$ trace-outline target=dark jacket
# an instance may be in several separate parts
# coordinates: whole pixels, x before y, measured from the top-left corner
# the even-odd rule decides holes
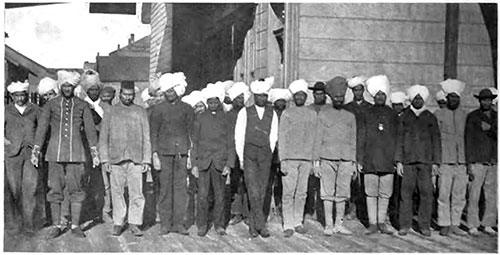
[[[235,161],[235,154],[233,132],[231,129],[232,126],[228,119],[228,114],[224,113],[222,109],[214,114],[208,110],[197,116],[194,122],[193,133],[193,149],[191,153],[193,160],[193,166],[197,166],[200,171],[207,170],[209,169],[211,162],[218,171],[222,171],[225,165],[234,169]]]
[[[497,163],[497,112],[493,110],[491,112],[491,117],[489,117],[478,108],[467,115],[465,131],[465,156],[467,164],[474,163]],[[481,122],[485,122],[491,126],[490,130],[483,130],[482,127]]]
[[[45,141],[50,125],[50,137],[45,158],[46,161],[62,162],[86,162],[86,154],[84,148],[84,140],[81,133],[85,131],[85,137],[87,138],[89,147],[97,147],[98,142],[96,130],[92,116],[91,110],[86,102],[77,97],[66,100],[61,95],[47,102],[44,106],[37,130],[34,144],[41,147]]]
[[[23,147],[28,147],[32,149],[39,116],[40,116],[41,110],[38,106],[31,103],[27,103],[27,107],[22,114],[19,112],[13,102],[5,107],[5,131],[5,139],[10,140],[10,145],[6,145],[4,148],[6,157],[13,157],[18,155]]]
[[[395,159],[396,162],[401,162],[404,164],[420,163],[429,164],[441,164],[441,139],[437,119],[430,111],[426,110],[421,113],[418,117],[415,114],[410,108],[406,108],[400,118],[398,126],[398,135]]]
[[[180,155],[187,156],[189,150],[191,146],[190,138],[194,117],[194,112],[191,106],[179,100],[174,104],[167,102],[163,102],[155,106],[152,111],[150,119],[152,153],[156,152],[161,155],[171,155],[169,156]]]
[[[360,162],[364,157],[365,152],[362,147],[365,139],[365,133],[366,135],[364,124],[365,126],[365,119],[366,111],[373,105],[365,100],[363,99],[361,103],[359,104],[353,101],[345,105],[344,104],[344,109],[354,114],[356,119],[356,157]]]
[[[397,131],[398,119],[397,114],[394,110],[384,104],[383,106],[371,106],[366,111],[364,127],[365,137],[364,141],[362,141],[362,149],[364,152],[364,157],[362,160],[363,168],[365,173],[394,173],[394,159],[396,148]]]

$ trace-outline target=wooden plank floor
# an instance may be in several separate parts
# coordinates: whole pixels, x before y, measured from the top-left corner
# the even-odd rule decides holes
[[[391,236],[382,235],[364,236],[365,228],[356,220],[344,222],[354,232],[353,236],[336,235],[329,237],[323,236],[321,226],[317,221],[306,220],[305,227],[310,230],[306,235],[295,234],[290,238],[283,238],[282,227],[274,217],[268,224],[272,236],[266,239],[260,238],[250,239],[248,232],[248,227],[243,223],[227,227],[228,236],[218,236],[212,228],[206,237],[197,237],[195,225],[189,229],[190,235],[185,237],[174,233],[160,237],[158,224],[146,230],[144,237],[134,237],[126,230],[121,236],[117,237],[111,235],[112,224],[108,223],[94,226],[86,231],[87,238],[81,239],[75,238],[68,232],[58,238],[50,240],[46,238],[49,228],[44,228],[31,238],[5,233],[4,238],[4,251],[27,252],[395,252],[402,253],[421,252],[484,253],[497,253],[498,249],[497,238],[482,234],[478,237],[466,236],[462,237],[453,235],[446,237],[439,236],[438,231],[433,231],[432,237],[426,238],[412,231],[406,236],[395,235]]]

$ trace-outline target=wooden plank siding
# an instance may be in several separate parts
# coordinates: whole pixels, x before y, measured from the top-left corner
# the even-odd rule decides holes
[[[165,30],[167,29],[167,9],[165,3],[152,3],[151,14],[151,32],[150,55],[150,79],[156,75],[159,59],[160,51],[165,34]]]

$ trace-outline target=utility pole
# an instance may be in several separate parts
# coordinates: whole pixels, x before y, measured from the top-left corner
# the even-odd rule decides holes
[[[457,63],[458,49],[459,27],[459,3],[446,3],[446,13],[445,36],[445,45],[444,68],[444,79],[452,78],[453,79],[457,78]]]

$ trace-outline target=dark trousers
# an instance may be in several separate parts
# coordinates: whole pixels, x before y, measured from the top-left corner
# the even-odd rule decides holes
[[[268,186],[266,190],[264,205],[264,211],[265,219],[267,219],[270,213],[271,208],[272,198],[274,198],[275,207],[279,210],[281,206],[282,190],[283,189],[282,182],[282,177],[280,168],[280,164],[276,164],[272,163],[271,170],[269,177],[269,181]]]
[[[195,221],[196,217],[196,195],[198,192],[198,181],[191,172],[192,171],[189,171],[188,176],[189,184],[188,182],[187,195],[187,210],[185,220],[186,227],[189,227],[193,225]]]
[[[393,193],[390,199],[390,201],[388,209],[388,214],[390,218],[392,225],[398,228],[399,228],[399,221],[398,223],[399,215],[400,202],[401,184],[401,179],[402,179],[398,174],[394,174],[394,184]]]
[[[86,172],[85,181],[86,199],[84,209],[86,211],[85,215],[82,215],[82,220],[89,220],[93,219],[97,217],[102,217],[103,213],[104,203],[105,189],[101,166],[93,167],[92,162],[85,163]]]
[[[244,149],[244,175],[250,206],[250,228],[259,231],[265,227],[264,208],[264,201],[266,192],[268,185],[271,165],[272,155],[271,151],[269,147],[258,147],[250,145],[246,145]]]
[[[214,164],[211,164],[208,169],[200,170],[198,182],[198,200],[197,198],[198,209],[196,217],[198,227],[206,226],[209,224],[210,212],[210,203],[209,198],[210,190],[212,190],[214,195],[214,204],[212,212],[212,220],[216,228],[217,227],[224,227],[224,217],[223,212],[225,201],[224,190],[225,192],[225,183],[226,177],[222,175],[222,171],[215,168]]]
[[[306,203],[304,213],[312,215],[316,212],[316,220],[325,226],[325,221],[323,201],[321,198],[320,189],[320,179],[313,175],[309,175],[307,191]]]
[[[33,228],[33,219],[36,201],[35,195],[38,182],[38,172],[37,170],[30,161],[31,150],[27,147],[23,147],[18,155],[13,157],[6,157],[5,160],[6,166],[5,171],[6,185],[12,199],[12,203],[13,213],[22,215],[23,217],[25,227],[29,228]]]
[[[230,179],[231,177],[231,182],[230,186],[232,202],[231,203],[231,214],[236,215],[240,215],[246,218],[249,216],[249,212],[248,197],[243,172],[240,168],[239,164],[239,160],[237,160],[235,168],[232,169]]]
[[[184,223],[184,218],[187,207],[187,180],[186,182],[187,174],[187,157],[170,156],[160,155],[161,169],[159,173],[159,184],[160,188],[159,197],[159,211],[162,228],[168,231],[177,231]]]
[[[411,227],[413,212],[412,205],[413,207],[413,195],[416,188],[418,188],[418,192],[420,197],[418,217],[418,220],[420,229],[430,229],[433,198],[433,190],[431,178],[431,164],[418,164],[404,165],[404,171],[401,184],[400,211],[399,219],[400,229],[408,229]]]

